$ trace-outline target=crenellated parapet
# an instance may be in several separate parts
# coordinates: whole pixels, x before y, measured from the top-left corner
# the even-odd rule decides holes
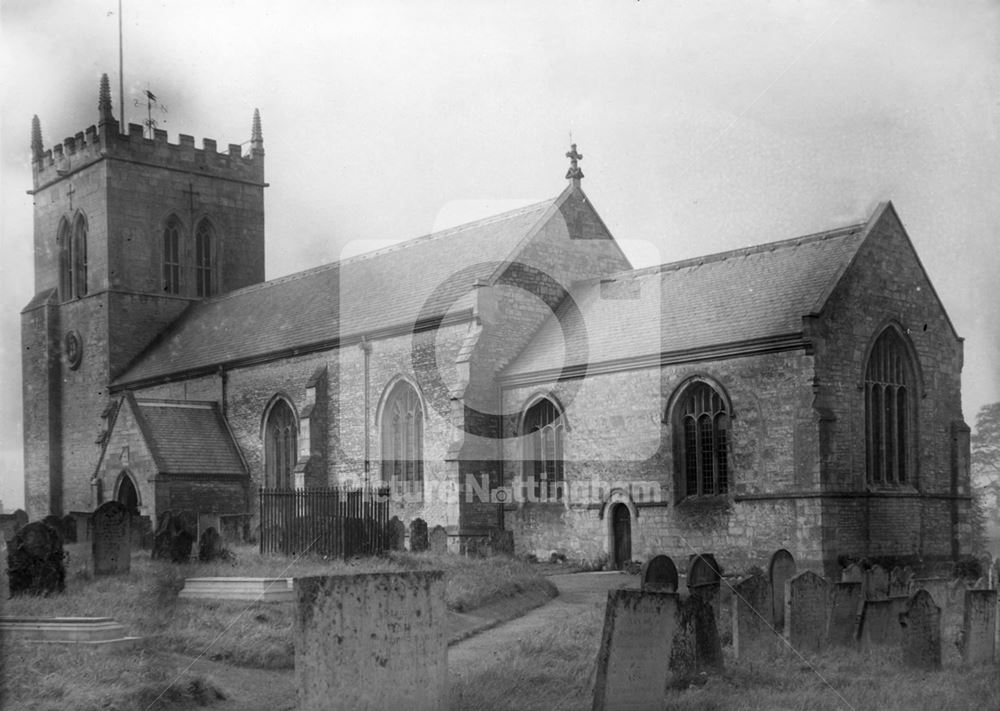
[[[219,152],[217,140],[209,138],[202,139],[201,147],[196,147],[194,137],[179,133],[177,143],[169,143],[167,131],[156,129],[152,138],[145,137],[143,125],[129,123],[126,132],[120,132],[118,121],[111,115],[110,100],[105,98],[107,75],[103,75],[99,105],[100,123],[65,139],[48,149],[42,147],[41,130],[37,117],[33,118],[31,143],[34,192],[102,159],[122,160],[156,167],[260,185],[264,185],[264,154],[259,112],[254,112],[250,149],[244,156],[241,144],[229,144],[225,152]]]

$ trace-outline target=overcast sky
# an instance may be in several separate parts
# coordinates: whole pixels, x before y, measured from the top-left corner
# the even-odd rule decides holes
[[[856,1],[779,2],[619,0],[603,2],[357,2],[233,0],[124,0],[126,120],[139,123],[146,114],[133,104],[148,87],[167,108],[154,116],[176,144],[178,132],[216,139],[221,147],[249,140],[253,107],[260,107],[267,158],[266,222],[268,279],[334,260],[352,240],[362,247],[422,235],[442,225],[557,195],[563,188],[570,131],[583,154],[584,188],[609,227],[641,266],[820,231],[866,219],[880,200],[892,199],[931,279],[965,344],[964,412],[971,425],[980,406],[1000,399],[1000,276],[1000,4],[993,2]],[[46,148],[96,123],[99,74],[110,75],[115,115],[119,116],[117,0],[2,0],[2,50],[0,349],[0,498],[8,510],[23,504],[19,313],[33,295],[30,119],[39,115]]]

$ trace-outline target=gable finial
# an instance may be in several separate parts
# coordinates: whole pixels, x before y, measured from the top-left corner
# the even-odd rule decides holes
[[[42,159],[44,151],[40,122],[38,116],[34,115],[32,119],[31,132],[31,145],[32,161],[38,161]]]
[[[111,97],[109,79],[107,74],[103,73],[100,80],[99,101],[99,123],[103,124],[114,120],[112,113]]]
[[[577,152],[577,145],[572,142],[570,151],[565,154],[567,158],[570,158],[570,166],[565,177],[570,180],[577,182],[584,177],[582,170],[578,165],[578,161],[583,159],[583,155]]]

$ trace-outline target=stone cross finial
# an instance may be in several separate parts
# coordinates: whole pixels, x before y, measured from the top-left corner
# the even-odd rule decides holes
[[[571,146],[571,150],[565,154],[567,158],[570,158],[570,167],[566,175],[566,179],[578,180],[584,177],[582,170],[578,165],[578,161],[583,159],[583,155],[577,152],[577,147],[574,142]]]

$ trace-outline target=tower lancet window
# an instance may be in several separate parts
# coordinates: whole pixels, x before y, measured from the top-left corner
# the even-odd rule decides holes
[[[163,233],[163,292],[171,294],[180,294],[180,275],[181,271],[180,252],[180,235],[181,231],[179,220],[173,216],[168,220]]]
[[[195,272],[196,296],[204,297],[213,295],[216,291],[215,264],[216,237],[212,224],[206,219],[202,219],[198,224],[195,236]]]
[[[60,300],[65,301],[86,296],[88,292],[87,273],[88,268],[87,255],[87,249],[88,229],[86,220],[83,215],[78,215],[71,229],[68,223],[64,221],[60,227],[57,239],[60,258],[59,262],[60,266],[59,294]]]

